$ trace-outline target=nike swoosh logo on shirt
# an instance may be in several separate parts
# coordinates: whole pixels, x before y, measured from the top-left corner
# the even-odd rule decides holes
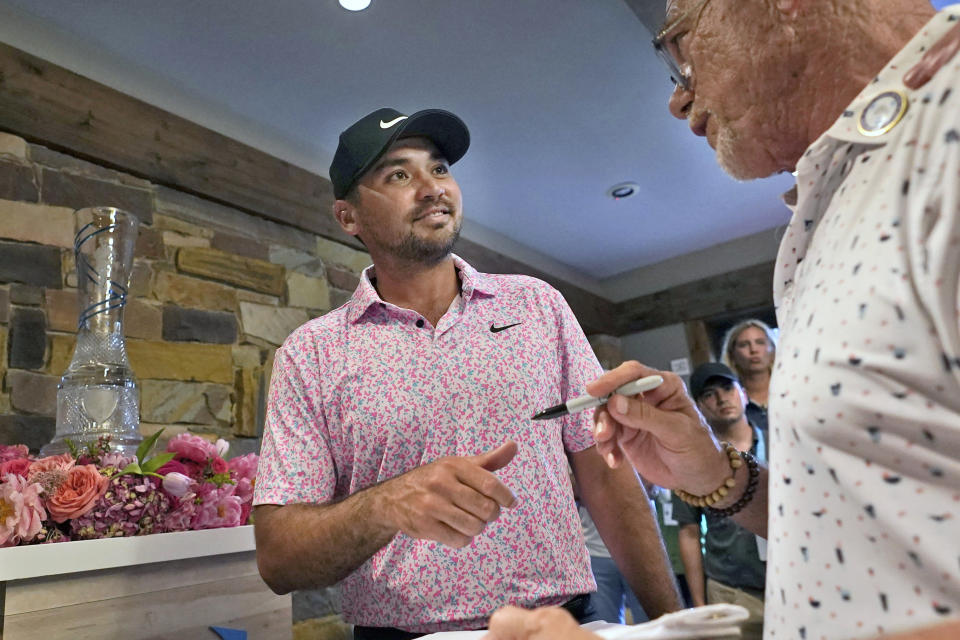
[[[490,325],[490,331],[493,333],[497,333],[518,325],[522,324],[522,322],[515,323],[498,327],[493,324]]]
[[[382,129],[386,129],[390,128],[397,123],[403,120],[408,118],[408,116],[400,116],[390,121],[385,123],[382,119],[379,124]]]

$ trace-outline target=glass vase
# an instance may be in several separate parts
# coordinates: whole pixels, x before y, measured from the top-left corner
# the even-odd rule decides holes
[[[56,432],[53,440],[40,450],[42,455],[55,455],[69,451],[69,442],[81,448],[103,436],[110,436],[111,450],[126,455],[133,455],[141,440],[139,429],[139,388],[128,359],[124,341],[123,315],[132,268],[138,221],[133,215],[111,207],[92,207],[75,212],[76,232],[74,250],[78,280],[79,314],[76,348],[71,361],[58,386]]]

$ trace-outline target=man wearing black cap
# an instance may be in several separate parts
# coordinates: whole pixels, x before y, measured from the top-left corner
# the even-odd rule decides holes
[[[595,589],[567,471],[568,461],[605,542],[647,611],[655,616],[680,606],[659,535],[643,490],[632,469],[609,470],[593,449],[591,411],[539,424],[530,420],[534,412],[580,394],[601,369],[569,307],[557,291],[533,277],[481,274],[451,251],[462,223],[462,195],[448,168],[465,154],[470,136],[461,119],[443,110],[428,110],[408,115],[382,108],[359,120],[342,134],[330,171],[336,199],[333,213],[345,231],[362,239],[373,259],[350,302],[294,331],[276,355],[255,498],[259,568],[263,577],[278,593],[341,582],[342,610],[358,638],[407,638],[433,631],[482,628],[500,605],[563,605],[582,621],[590,620],[588,593]]]
[[[766,568],[766,541],[725,517],[716,515],[713,511],[694,507],[681,500],[675,500],[672,514],[680,525],[678,537],[679,547],[694,605],[729,603],[744,606],[751,616],[742,626],[742,635],[749,640],[760,640],[763,632],[763,615]],[[766,462],[766,445],[763,432],[747,420],[746,413],[746,395],[736,375],[724,364],[713,362],[700,365],[690,377],[690,393],[718,440],[729,442],[739,451],[748,451],[761,462]],[[701,551],[701,517],[706,517],[705,549]]]

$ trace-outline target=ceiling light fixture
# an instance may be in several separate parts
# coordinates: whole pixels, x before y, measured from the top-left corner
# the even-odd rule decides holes
[[[344,8],[350,11],[361,11],[367,8],[370,4],[372,0],[339,0],[339,4]]]
[[[610,187],[605,194],[615,200],[619,200],[631,197],[637,194],[640,188],[637,183],[629,182],[623,182]]]

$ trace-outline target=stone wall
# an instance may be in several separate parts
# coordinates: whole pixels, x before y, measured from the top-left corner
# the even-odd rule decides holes
[[[349,297],[370,257],[365,253],[315,235],[38,146],[0,132],[0,434],[0,443],[25,443],[35,450],[54,435],[57,385],[73,354],[78,309],[73,249],[73,209],[95,205],[116,206],[137,215],[141,222],[125,323],[129,357],[141,389],[141,430],[146,436],[163,427],[165,437],[188,431],[212,439],[222,437],[232,442],[231,455],[253,451],[258,447],[274,350],[295,327],[342,304]]]

